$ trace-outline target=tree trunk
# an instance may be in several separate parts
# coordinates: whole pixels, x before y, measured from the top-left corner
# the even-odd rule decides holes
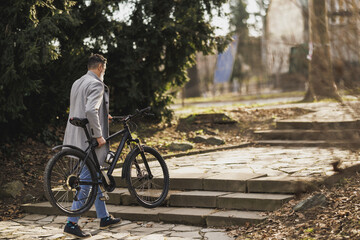
[[[309,0],[309,29],[310,41],[313,45],[313,51],[312,58],[309,65],[309,80],[308,89],[303,101],[308,101],[319,100],[327,98],[334,99],[341,102],[341,98],[338,92],[333,78],[330,48],[330,41],[329,37],[328,24],[326,0]]]
[[[199,97],[201,96],[200,83],[200,82],[198,74],[197,66],[196,64],[189,68],[188,71],[188,76],[190,79],[190,80],[185,86],[186,91],[185,92],[185,97],[188,98],[195,97]]]

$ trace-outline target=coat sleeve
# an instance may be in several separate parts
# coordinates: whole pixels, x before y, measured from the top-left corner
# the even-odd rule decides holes
[[[89,122],[90,129],[90,133],[93,138],[97,138],[103,136],[102,133],[99,116],[98,112],[100,107],[103,100],[104,88],[103,84],[99,81],[97,81],[93,83],[87,88],[86,94],[86,98],[85,113],[87,118]]]

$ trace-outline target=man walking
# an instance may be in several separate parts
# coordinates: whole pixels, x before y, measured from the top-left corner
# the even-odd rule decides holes
[[[103,84],[106,67],[107,59],[99,54],[94,54],[89,57],[88,64],[88,72],[79,79],[75,81],[71,88],[70,101],[70,107],[69,118],[74,117],[87,118],[89,122],[89,131],[92,138],[96,138],[98,145],[97,149],[95,151],[100,165],[103,165],[107,154],[109,150],[109,144],[104,140],[109,134],[109,124],[108,122],[111,117],[109,114],[109,97],[107,85]],[[64,144],[68,144],[73,145],[85,150],[87,146],[85,133],[81,128],[71,125],[68,120],[65,132],[64,139]],[[120,222],[120,219],[111,217],[106,208],[105,202],[99,199],[102,195],[100,189],[98,189],[98,194],[95,201],[95,205],[97,217],[101,219],[100,224],[100,228],[106,228],[112,225]],[[80,217],[69,217],[64,229],[64,233],[72,235],[81,238],[91,237],[91,234],[83,232],[77,223]],[[73,207],[80,202],[73,201]]]

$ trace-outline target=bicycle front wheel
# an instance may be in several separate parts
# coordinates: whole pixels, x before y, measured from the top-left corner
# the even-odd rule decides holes
[[[169,185],[170,183],[168,169],[164,160],[160,154],[155,150],[155,149],[145,146],[143,148],[144,150],[143,155],[139,148],[135,148],[131,153],[130,160],[126,166],[127,172],[126,177],[129,191],[136,199],[139,204],[144,207],[149,208],[153,208],[158,206],[162,204],[166,198],[169,190]],[[146,165],[148,165],[148,169]]]
[[[97,194],[98,186],[95,168],[89,160],[84,164],[82,164],[86,155],[82,152],[74,149],[63,149],[52,157],[49,161],[45,169],[44,180],[44,189],[46,197],[53,206],[69,216],[78,216],[90,209],[94,202]]]

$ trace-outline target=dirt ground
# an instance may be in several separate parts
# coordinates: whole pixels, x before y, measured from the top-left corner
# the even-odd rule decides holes
[[[260,130],[269,129],[274,127],[275,120],[284,119],[290,119],[307,113],[310,111],[300,108],[264,109],[239,107],[224,110],[219,113],[210,113],[189,115],[178,119],[169,126],[168,124],[161,124],[154,126],[139,125],[137,133],[139,137],[148,145],[157,148],[163,155],[173,153],[169,148],[169,144],[173,142],[189,142],[194,146],[194,150],[209,149],[219,147],[219,146],[208,145],[201,143],[193,143],[192,140],[195,136],[216,137],[225,141],[224,146],[230,146],[253,141],[255,137],[253,133],[254,130]]]
[[[350,177],[344,179],[339,183],[329,188],[324,186],[317,191],[303,195],[289,202],[280,209],[274,212],[269,213],[267,220],[257,225],[252,225],[242,226],[238,228],[228,229],[233,237],[239,240],[262,239],[268,240],[277,239],[301,239],[305,240],[322,239],[360,239],[360,194],[359,190],[360,184],[360,177],[358,173]],[[323,206],[319,206],[303,211],[296,212],[292,208],[299,202],[317,194],[323,194],[326,198],[326,204]]]
[[[237,108],[233,108],[221,112],[226,115],[218,114],[211,114],[193,115],[175,120],[170,124],[161,123],[159,124],[144,123],[131,124],[133,130],[138,129],[134,133],[146,144],[156,148],[162,155],[179,153],[169,150],[169,144],[173,142],[189,142],[190,139],[198,135],[219,137],[225,141],[224,146],[231,146],[254,140],[253,129],[264,129],[273,128],[275,119],[287,119],[307,113],[307,110],[297,108],[275,109]],[[9,198],[0,200],[0,220],[4,220],[14,218],[21,216],[20,204],[25,203],[43,201],[45,200],[43,193],[43,172],[47,162],[54,153],[50,150],[52,146],[46,145],[39,141],[30,138],[25,141],[7,144],[0,153],[0,185],[16,180],[22,181],[25,186],[21,196],[15,199]],[[201,143],[193,143],[193,150],[200,150],[214,148],[219,146],[206,145]],[[59,138],[57,142],[61,143],[63,130],[50,128],[49,132]],[[119,130],[119,125],[115,125],[110,128]]]

